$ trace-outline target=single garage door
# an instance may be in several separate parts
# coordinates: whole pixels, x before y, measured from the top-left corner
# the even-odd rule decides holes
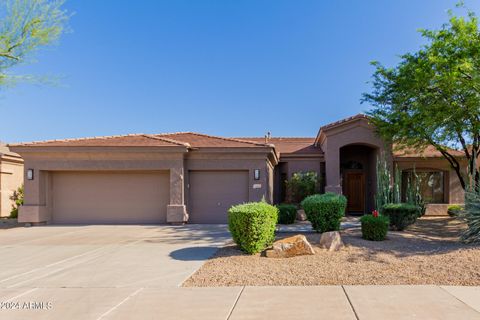
[[[227,210],[233,205],[246,202],[248,201],[248,171],[190,171],[189,176],[189,222],[194,223],[227,223]]]
[[[54,172],[53,177],[53,222],[64,224],[149,224],[166,222],[166,209],[169,202],[169,172]]]

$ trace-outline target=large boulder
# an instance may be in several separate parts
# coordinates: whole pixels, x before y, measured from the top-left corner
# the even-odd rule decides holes
[[[297,235],[290,237],[279,240],[274,243],[271,249],[266,250],[266,256],[269,258],[285,258],[302,255],[311,255],[315,254],[314,250],[304,235]]]
[[[296,220],[301,221],[306,221],[307,219],[307,217],[305,211],[302,209],[298,209],[300,210],[297,210]]]
[[[329,232],[325,232],[321,234],[319,245],[322,248],[324,248],[330,251],[336,251],[344,247],[344,245],[339,232],[337,231],[333,231]]]

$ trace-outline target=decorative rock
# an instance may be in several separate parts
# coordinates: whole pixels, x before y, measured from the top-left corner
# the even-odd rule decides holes
[[[319,243],[320,247],[327,249],[330,251],[336,251],[344,247],[344,245],[339,232],[337,231],[332,231],[330,232],[326,232],[321,234],[320,241]]]
[[[269,258],[286,258],[301,255],[311,255],[315,254],[314,250],[304,235],[297,235],[274,242],[274,243],[271,249],[266,250],[266,256]]]
[[[298,209],[300,210],[297,210],[296,220],[301,221],[306,221],[307,219],[307,217],[305,211],[302,209]]]

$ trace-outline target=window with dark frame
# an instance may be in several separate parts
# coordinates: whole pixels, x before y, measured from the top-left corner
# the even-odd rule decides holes
[[[417,178],[419,179],[420,187],[420,193],[422,196],[425,203],[429,203],[436,204],[445,203],[445,190],[444,171],[430,171],[417,171],[415,176],[412,171],[402,171],[402,198],[404,202],[405,200],[409,179],[411,185],[414,184]]]

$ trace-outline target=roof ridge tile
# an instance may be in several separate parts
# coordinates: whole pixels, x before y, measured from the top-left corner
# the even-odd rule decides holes
[[[176,132],[178,133],[173,133],[159,134],[162,135],[168,135],[185,134],[189,134],[204,137],[212,138],[227,141],[231,141],[235,142],[251,144],[259,146],[271,146],[271,144],[268,144],[251,141],[243,140],[240,139],[223,137],[210,135],[196,132]]]
[[[109,139],[126,137],[137,136],[144,136],[143,132],[137,134],[126,134],[120,135],[98,136],[94,136],[78,138],[53,139],[41,140],[26,142],[15,143],[11,144],[7,144],[7,146],[23,146],[39,144],[55,142],[63,142],[80,141],[98,139]]]
[[[320,129],[326,129],[343,123],[348,122],[352,120],[361,119],[369,119],[368,115],[367,115],[363,113],[359,113],[357,114],[343,119],[333,122],[329,123],[321,127]]]
[[[166,142],[183,146],[190,148],[191,146],[190,144],[186,142],[182,142],[177,140],[172,139],[149,134],[143,134],[143,136],[147,137],[147,138],[160,140]]]

